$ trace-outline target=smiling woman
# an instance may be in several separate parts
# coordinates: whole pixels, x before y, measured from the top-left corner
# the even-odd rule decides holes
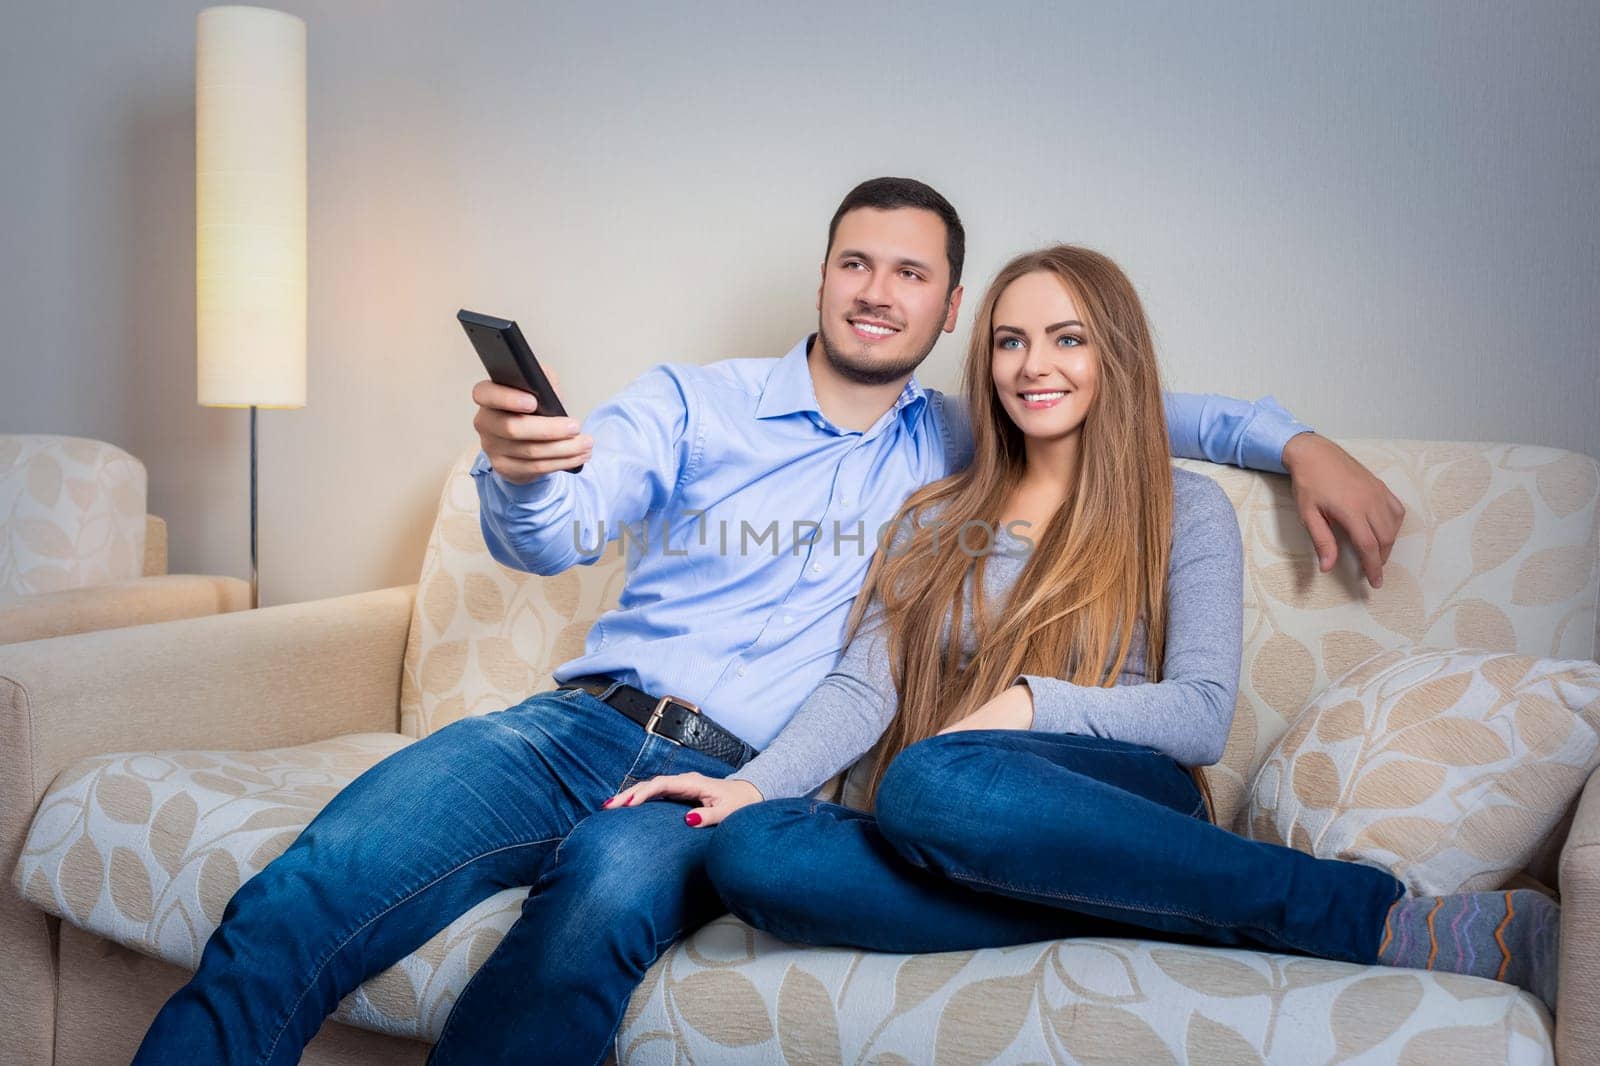
[[[877,779],[901,750],[971,716],[992,712],[1027,729],[1034,708],[1018,675],[1050,675],[1083,687],[1109,684],[1141,653],[1147,680],[1160,681],[1167,640],[1167,574],[1174,533],[1174,489],[1158,365],[1141,301],[1130,281],[1109,258],[1083,247],[1057,245],[1016,257],[997,274],[977,311],[965,371],[965,392],[973,414],[974,460],[965,473],[930,486],[909,498],[903,512],[921,524],[935,508],[946,529],[984,522],[1007,528],[1023,522],[1037,545],[1009,595],[991,605],[967,598],[984,573],[960,552],[939,552],[937,530],[874,562],[852,620],[859,627],[868,599],[881,595],[897,674],[898,710],[885,733]],[[1186,724],[1214,734],[1200,749],[1220,749],[1232,703]],[[976,627],[973,646],[953,658],[944,632],[970,615]],[[1238,654],[1219,664],[1218,691],[1237,682]],[[1224,597],[1237,596],[1237,580]]]
[[[1002,293],[994,306],[993,346],[990,369],[995,393],[1006,413],[1023,434],[1030,472],[1057,471],[1067,475],[1076,470],[1081,428],[1096,396],[1099,356],[1072,293],[1060,277],[1042,270],[1018,276]],[[1014,503],[1020,518],[1033,518],[1041,527],[1048,517],[1049,485],[1030,488],[1026,483]]]
[[[1242,838],[1212,823],[1210,798],[1197,768],[1221,759],[1235,708],[1242,655],[1243,546],[1234,507],[1215,481],[1172,467],[1153,342],[1137,291],[1114,262],[1088,249],[1061,244],[1016,257],[999,272],[977,312],[964,375],[976,450],[968,469],[911,494],[897,517],[911,536],[876,555],[850,616],[846,652],[803,710],[883,723],[864,797],[870,812],[801,797],[752,804],[734,795],[705,861],[713,883],[733,914],[785,941],[903,953],[955,951],[1023,944],[1065,936],[1169,936],[1361,963],[1448,970],[1516,982],[1554,1007],[1557,905],[1533,891],[1402,899],[1404,885],[1387,870]],[[949,531],[1026,521],[1034,544],[1024,551],[974,555],[951,549]],[[854,293],[870,304],[919,281],[876,269]],[[1443,951],[1429,936],[1437,913],[1460,935]]]

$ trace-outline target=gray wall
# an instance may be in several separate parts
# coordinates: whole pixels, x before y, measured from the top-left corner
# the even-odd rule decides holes
[[[968,224],[971,300],[1009,254],[1054,239],[1088,242],[1119,260],[1146,295],[1172,388],[1277,398],[1328,435],[1522,441],[1600,454],[1600,214],[1594,182],[1600,173],[1600,5],[1587,2],[1226,3],[849,5],[445,3],[284,0],[310,24],[310,405],[260,414],[262,604],[290,602],[415,581],[444,472],[461,449],[476,446],[469,388],[484,375],[452,316],[462,306],[518,318],[580,412],[655,361],[779,355],[813,325],[816,272],[830,210],[855,181],[884,172],[924,177],[951,197]],[[0,31],[0,325],[0,431],[74,434],[113,441],[149,466],[152,510],[170,521],[172,571],[248,574],[248,412],[198,407],[194,379],[193,1],[8,4]],[[966,329],[938,346],[922,377],[951,383]]]

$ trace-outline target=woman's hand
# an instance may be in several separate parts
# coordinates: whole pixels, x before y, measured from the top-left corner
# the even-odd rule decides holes
[[[727,780],[708,777],[697,772],[655,777],[641,782],[607,800],[602,806],[606,809],[637,805],[655,797],[686,799],[698,802],[702,805],[685,814],[685,824],[696,827],[713,827],[735,810],[763,800],[764,796],[756,786],[744,780]]]
[[[1016,730],[1030,730],[1033,724],[1034,710],[1030,689],[1024,683],[1009,687],[999,695],[982,705],[966,717],[939,731],[939,735],[968,730],[989,729]]]

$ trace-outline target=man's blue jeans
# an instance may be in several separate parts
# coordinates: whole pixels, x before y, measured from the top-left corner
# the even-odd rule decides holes
[[[365,979],[395,964],[475,904],[508,887],[533,885],[518,920],[465,986],[428,1061],[433,1066],[531,1062],[594,1064],[604,1059],[631,993],[664,948],[724,911],[702,870],[712,832],[684,825],[685,804],[666,800],[618,810],[599,809],[607,798],[636,781],[660,774],[690,772],[724,778],[733,767],[655,735],[587,693],[570,690],[538,695],[512,708],[460,720],[382,760],[337,794],[280,857],[239,888],[205,947],[196,974],[160,1010],[134,1059],[135,1064],[230,1066],[295,1063],[328,1014]]]
[[[769,801],[742,808],[720,823],[706,859],[709,876],[734,915],[787,941],[903,953],[967,950],[1079,936],[1160,937],[1200,943],[1251,946],[1369,964],[1375,961],[1385,917],[1404,886],[1382,869],[1305,855],[1289,848],[1247,840],[1211,824],[1190,773],[1154,749],[1091,737],[1004,730],[978,730],[935,736],[905,749],[891,764],[879,788],[875,816],[834,804],[804,799]]]

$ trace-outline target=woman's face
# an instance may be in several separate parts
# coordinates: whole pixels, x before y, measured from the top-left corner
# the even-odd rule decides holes
[[[1043,442],[1059,440],[1077,432],[1085,419],[1097,387],[1098,355],[1090,341],[1086,327],[1065,284],[1053,273],[1035,271],[1017,278],[1001,294],[995,306],[991,344],[991,371],[994,384],[1006,413],[1028,439]]]

